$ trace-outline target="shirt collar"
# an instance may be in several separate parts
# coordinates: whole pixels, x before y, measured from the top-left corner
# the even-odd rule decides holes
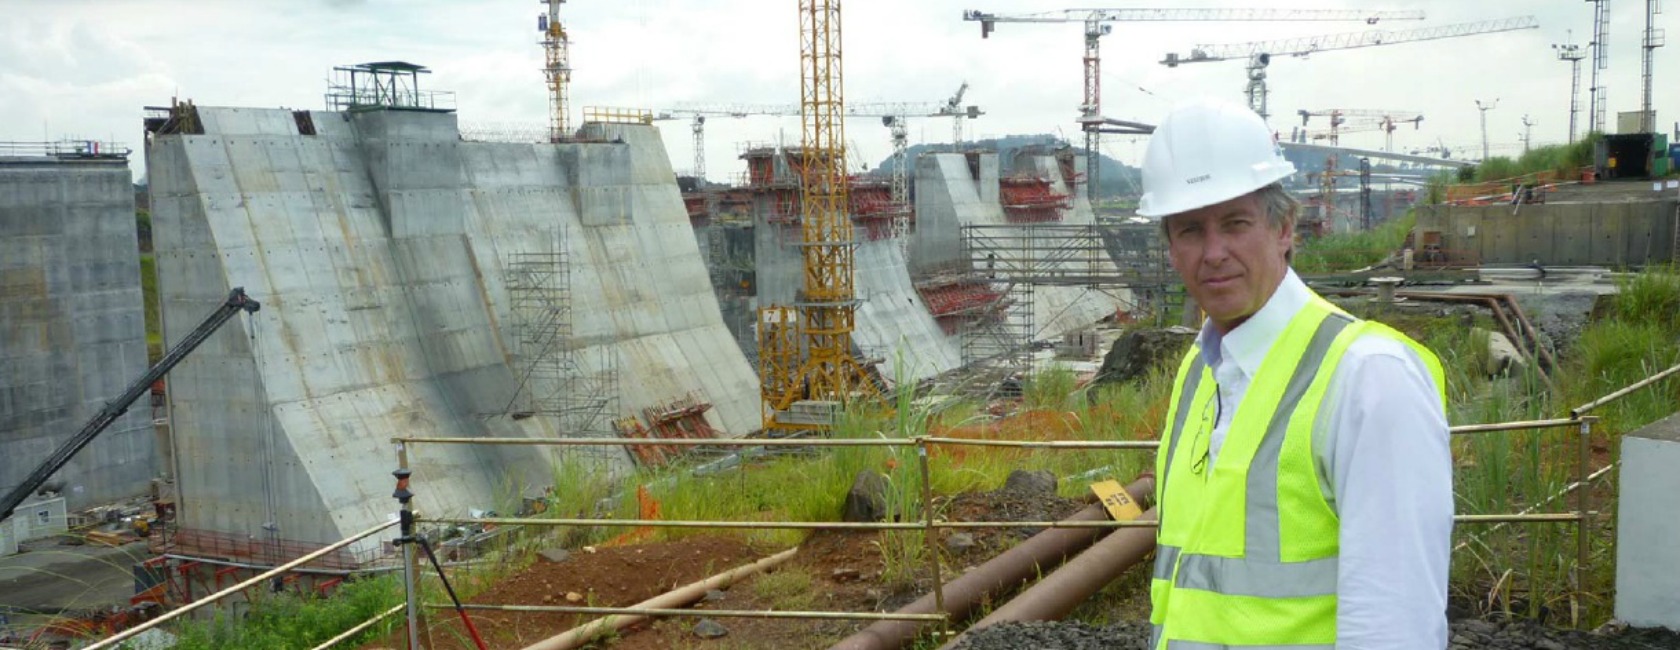
[[[1237,327],[1222,335],[1209,319],[1204,321],[1198,341],[1205,363],[1210,367],[1214,367],[1228,357],[1248,377],[1254,377],[1274,341],[1280,336],[1294,317],[1311,299],[1311,291],[1292,269],[1287,269],[1286,274],[1275,291],[1262,308]]]

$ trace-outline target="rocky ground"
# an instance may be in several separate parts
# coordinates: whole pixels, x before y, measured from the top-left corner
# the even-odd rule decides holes
[[[1593,632],[1549,628],[1530,621],[1500,622],[1467,618],[1452,623],[1449,650],[1671,650],[1680,648],[1680,634],[1663,630],[1641,630],[1609,626]],[[960,650],[1001,650],[1023,648],[1038,650],[1147,650],[1149,627],[1146,623],[1129,622],[1100,627],[1080,623],[1032,622],[1002,624],[966,635],[955,646]]]

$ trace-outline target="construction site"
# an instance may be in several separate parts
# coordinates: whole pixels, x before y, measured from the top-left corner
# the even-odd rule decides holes
[[[798,84],[776,89],[783,103],[597,100],[574,85],[574,37],[592,29],[565,0],[539,0],[528,49],[544,61],[514,93],[542,98],[547,123],[487,126],[451,88],[463,83],[415,58],[335,64],[322,87],[276,89],[297,106],[231,106],[218,87],[182,87],[121,114],[137,141],[49,137],[0,145],[0,650],[227,648],[369,649],[1176,648],[1151,627],[1157,453],[1175,418],[1174,374],[1205,321],[1170,261],[1165,224],[1139,215],[1141,171],[1116,151],[1157,130],[1131,107],[1104,109],[1103,45],[1115,28],[1177,30],[1196,47],[1126,64],[1174,74],[1229,60],[1227,91],[1264,120],[1293,172],[1280,186],[1299,203],[1292,263],[1304,283],[1351,315],[1384,323],[1434,351],[1444,366],[1454,491],[1448,648],[1680,649],[1680,315],[1680,128],[1658,122],[1657,106],[1679,111],[1654,65],[1664,39],[1660,3],[1589,0],[1558,27],[1526,15],[1446,24],[1403,2],[1381,9],[1118,8],[948,14],[974,50],[1030,51],[1010,39],[1043,30],[1080,43],[1080,96],[1034,135],[978,130],[1037,91],[918,79],[951,94],[931,101],[847,101],[840,0],[802,0],[762,9],[798,35]],[[1486,49],[1535,30],[1591,36],[1534,55],[1569,65],[1567,138],[1534,140],[1525,114],[1520,154],[1495,155],[1486,124],[1499,99],[1476,100],[1481,145],[1449,145],[1426,93],[1413,110],[1275,107],[1267,76],[1273,61],[1474,41]],[[1608,99],[1609,47],[1638,43],[1641,97]],[[1195,28],[1236,23],[1279,39],[1203,44]],[[727,122],[734,159],[707,163],[707,133]],[[879,165],[857,153],[859,136],[892,143]],[[580,76],[630,64],[576,60]],[[1073,76],[1075,61],[1055,60],[1040,74]],[[752,120],[798,119],[794,136]],[[1487,96],[1526,90],[1481,77]],[[881,25],[844,22],[849,38]],[[1431,84],[1469,83],[1442,69]]]

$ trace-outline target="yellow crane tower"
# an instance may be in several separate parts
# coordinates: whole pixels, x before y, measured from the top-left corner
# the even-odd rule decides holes
[[[777,305],[760,310],[760,359],[780,359],[780,363],[764,363],[762,380],[766,430],[819,429],[831,426],[834,409],[857,394],[875,394],[877,389],[851,351],[857,304],[855,292],[854,241],[844,147],[844,106],[841,49],[840,0],[800,0],[801,49],[800,53],[802,137],[799,164],[803,273],[802,288],[793,311]],[[800,416],[793,407],[800,402],[817,407]],[[793,364],[802,347],[803,359]]]
[[[547,13],[538,15],[539,31],[544,35],[541,43],[545,51],[546,64],[544,70],[550,94],[550,142],[558,142],[570,136],[568,93],[571,69],[569,65],[568,38],[559,16],[559,6],[567,0],[538,0],[547,6]]]

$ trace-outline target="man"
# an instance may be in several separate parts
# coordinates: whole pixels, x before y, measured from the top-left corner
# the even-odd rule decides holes
[[[1181,363],[1157,461],[1160,524],[1152,596],[1157,650],[1232,648],[1441,649],[1447,645],[1446,598],[1453,508],[1451,463],[1441,369],[1434,355],[1389,327],[1353,318],[1311,291],[1289,267],[1298,203],[1277,184],[1294,173],[1260,116],[1241,106],[1204,100],[1174,109],[1155,131],[1146,150],[1139,215],[1161,218],[1173,266],[1207,318],[1196,342]]]

